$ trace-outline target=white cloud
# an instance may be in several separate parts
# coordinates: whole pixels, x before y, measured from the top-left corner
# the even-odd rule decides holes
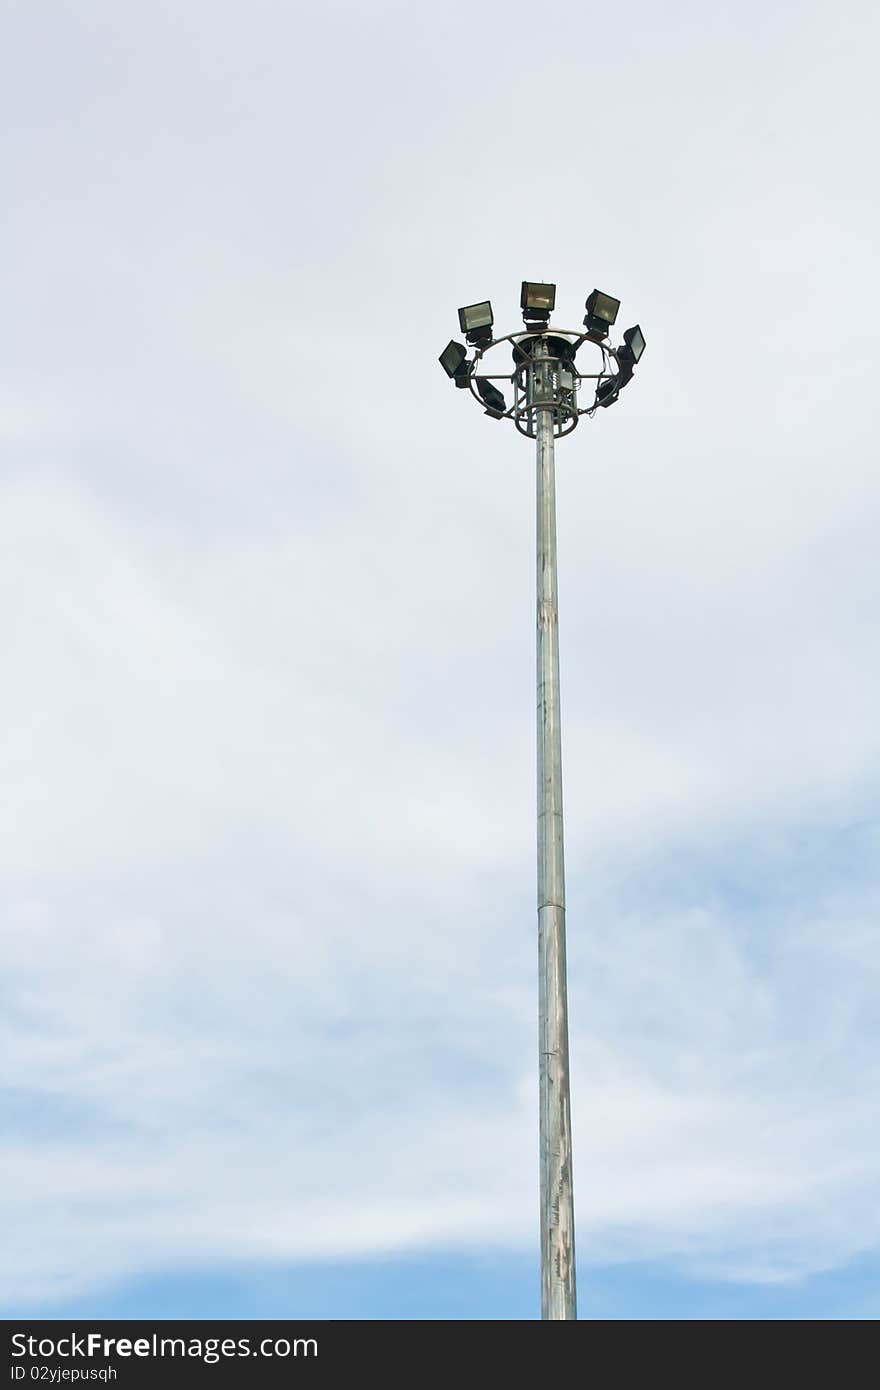
[[[559,448],[560,546],[577,1179],[582,1258],[673,1260],[716,1275],[765,1281],[819,1270],[876,1245],[875,1049],[877,744],[877,506],[868,297],[876,281],[866,105],[849,99],[870,44],[844,44],[836,15],[785,7],[714,17],[694,7],[585,21],[572,6],[572,43],[557,55],[553,138],[513,100],[522,33],[467,10],[472,73],[490,56],[479,138],[462,91],[459,26],[395,7],[319,18],[267,3],[240,12],[192,3],[136,14],[93,3],[46,38],[30,11],[16,17],[20,54],[8,84],[23,113],[5,238],[0,573],[8,599],[0,615],[4,1006],[6,1298],[37,1302],[139,1271],[212,1260],[317,1258],[437,1245],[534,1241],[532,482],[530,449],[469,409],[435,365],[459,304],[488,293],[512,327],[521,275],[556,275],[563,318],[574,323],[594,282],[619,291],[650,348],[626,397]],[[587,43],[604,55],[602,100],[592,97]]]

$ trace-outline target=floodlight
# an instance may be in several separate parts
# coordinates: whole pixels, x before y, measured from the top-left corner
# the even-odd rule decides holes
[[[618,359],[634,364],[638,363],[644,351],[646,344],[640,326],[637,325],[624,331],[624,344],[617,351]]]
[[[606,337],[609,327],[615,323],[621,301],[595,288],[586,300],[585,306],[587,313],[583,323],[591,333],[599,337]]]
[[[606,408],[618,400],[621,382],[617,376],[610,376],[599,383],[596,392],[596,399],[597,405]]]
[[[450,378],[455,378],[466,359],[467,355],[466,348],[455,340],[451,340],[438,359],[444,370]]]
[[[494,320],[490,301],[484,301],[460,308],[458,312],[461,331],[465,333],[468,343],[475,344],[492,341],[492,327]]]
[[[485,413],[493,418],[499,419],[503,417],[507,409],[505,397],[490,381],[478,378],[476,382],[478,392],[487,408]]]
[[[536,282],[522,282],[521,293],[521,307],[524,319],[537,322],[549,322],[550,313],[555,307],[555,296],[556,288],[555,284]]]

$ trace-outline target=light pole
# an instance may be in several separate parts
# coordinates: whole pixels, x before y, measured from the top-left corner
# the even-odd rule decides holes
[[[486,301],[459,309],[460,328],[475,351],[469,359],[465,345],[451,341],[438,360],[458,387],[469,388],[491,418],[512,420],[519,432],[536,440],[537,488],[537,881],[539,969],[539,1116],[542,1319],[560,1320],[577,1318],[567,1002],[555,485],[554,440],[572,432],[580,418],[615,403],[646,346],[639,326],[626,331],[622,346],[613,349],[606,341],[620,302],[595,289],[587,300],[583,331],[551,330],[549,320],[555,305],[555,285],[523,281],[521,299],[525,331],[494,339],[492,305]],[[505,342],[512,344],[514,369],[509,375],[476,371],[487,352]],[[576,366],[576,353],[588,341],[602,353],[598,371],[581,373]],[[578,408],[577,391],[585,380],[593,385],[594,395],[588,407]],[[510,406],[495,382],[505,380],[513,385],[513,402]]]

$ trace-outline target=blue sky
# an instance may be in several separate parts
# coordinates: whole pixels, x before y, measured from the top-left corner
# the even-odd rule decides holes
[[[325,1318],[416,1320],[527,1320],[535,1318],[536,1266],[531,1255],[499,1256],[435,1252],[418,1257],[273,1269],[262,1266],[244,1266],[222,1271],[196,1270],[133,1281],[55,1305],[52,1313],[64,1319],[248,1319]],[[666,1264],[589,1267],[579,1283],[580,1318],[600,1320],[873,1320],[878,1316],[878,1265],[872,1258],[807,1279],[766,1286],[688,1278]],[[7,1319],[33,1315],[32,1306],[11,1304],[3,1313]]]
[[[501,331],[513,331],[523,277],[556,281],[559,327],[577,326],[594,284],[622,298],[621,323],[641,322],[649,345],[631,388],[558,448],[560,586],[577,1237],[582,1316],[876,1317],[880,769],[875,391],[877,266],[875,10],[845,5],[557,7],[551,35],[532,7],[242,3],[49,3],[4,7],[0,368],[0,637],[6,657],[0,696],[0,1169],[0,1306],[11,1314],[525,1317],[536,1316],[536,1022],[534,868],[534,486],[530,446],[453,392],[436,361],[463,304],[490,296]]]

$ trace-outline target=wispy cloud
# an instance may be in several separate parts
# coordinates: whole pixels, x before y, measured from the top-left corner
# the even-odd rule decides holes
[[[880,701],[872,348],[862,309],[876,275],[867,129],[861,56],[822,10],[672,15],[568,17],[606,62],[602,115],[584,116],[582,48],[558,53],[559,141],[552,147],[529,119],[487,151],[458,95],[459,29],[394,6],[314,18],[263,2],[243,13],[192,3],[128,16],[95,0],[53,34],[22,10],[8,90],[21,109],[3,266],[0,534],[2,960],[2,1298],[38,1306],[124,1276],[202,1262],[308,1259],[426,1248],[534,1244],[536,1217],[531,453],[449,391],[435,360],[462,301],[493,294],[500,322],[524,273],[558,278],[562,320],[576,322],[595,276],[644,324],[650,350],[626,398],[559,448],[560,537],[576,1176],[582,1260],[664,1259],[701,1276],[785,1280],[876,1250],[877,709]],[[476,72],[489,56],[485,109],[512,110],[507,72],[521,69],[519,30],[492,28],[493,8],[467,18]],[[524,171],[541,169],[559,196],[524,197]],[[822,62],[823,121],[815,121],[815,73]]]

